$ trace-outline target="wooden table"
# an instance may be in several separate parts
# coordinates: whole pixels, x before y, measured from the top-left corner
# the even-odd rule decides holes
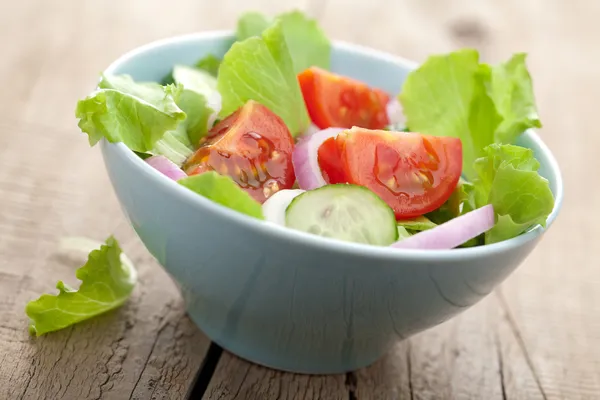
[[[600,2],[589,0],[369,0],[289,0],[199,1],[118,0],[6,1],[0,5],[0,258],[0,399],[160,399],[164,398],[243,399],[589,399],[600,398],[600,263],[591,249],[600,239],[599,157],[600,85],[599,65]],[[517,51],[527,51],[544,128],[540,133],[563,167],[567,193],[561,218],[526,262],[501,287],[472,309],[440,326],[400,343],[383,359],[368,368],[343,376],[307,376],[276,372],[239,359],[211,343],[187,318],[175,287],[128,228],[106,176],[98,148],[90,150],[74,119],[75,101],[91,90],[100,71],[123,52],[155,39],[200,30],[234,28],[237,14],[244,9],[258,9],[272,13],[295,7],[304,9],[319,20],[330,37],[364,44],[421,61],[429,54],[469,45],[479,48],[485,61],[501,61]],[[56,244],[62,236],[82,235],[102,240],[114,231],[139,268],[140,281],[130,301],[122,309],[36,340],[28,337],[25,302],[52,288],[59,278],[75,284],[74,272],[78,261],[56,253]]]

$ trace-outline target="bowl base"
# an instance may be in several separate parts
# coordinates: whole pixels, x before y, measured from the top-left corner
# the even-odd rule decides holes
[[[202,323],[201,318],[196,318],[193,312],[187,311],[188,315],[194,324],[212,341],[230,353],[244,360],[270,369],[297,374],[316,375],[332,375],[343,374],[367,367],[374,363],[384,356],[387,351],[383,351],[379,354],[359,357],[354,357],[352,361],[343,361],[340,356],[333,359],[325,357],[319,352],[302,354],[300,357],[292,347],[289,351],[276,351],[269,349],[260,349],[245,342],[238,337],[234,339],[226,339],[219,333]]]

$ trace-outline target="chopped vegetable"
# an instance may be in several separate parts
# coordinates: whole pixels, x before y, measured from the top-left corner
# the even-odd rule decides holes
[[[414,231],[421,231],[434,228],[438,225],[424,216],[419,216],[414,218],[410,219],[401,220],[397,221],[398,226],[401,226],[409,230]]]
[[[282,120],[265,106],[251,100],[234,113],[217,124],[201,144],[200,148],[186,162],[184,169],[189,176],[208,171],[214,171],[230,177],[256,200],[261,203],[278,190],[292,188],[295,180],[292,162],[293,139]]]
[[[526,69],[524,55],[517,55],[507,63],[494,67],[479,63],[478,51],[467,49],[443,55],[429,57],[420,67],[408,75],[399,98],[410,130],[437,136],[450,136],[460,138],[463,144],[463,174],[469,179],[474,179],[473,163],[476,158],[484,156],[483,148],[495,142],[510,143],[528,127],[541,127],[534,105],[531,81]]]
[[[168,177],[174,180],[178,180],[187,176],[177,165],[164,156],[159,155],[157,156],[152,156],[146,159],[145,161],[154,168]]]
[[[180,179],[177,182],[198,194],[207,198],[219,204],[234,210],[258,219],[264,219],[262,211],[261,204],[256,201],[246,192],[239,187],[230,177],[221,175],[213,171],[209,171],[204,173]]]
[[[488,88],[488,93],[493,100],[499,114],[503,119],[495,133],[495,141],[501,143],[512,143],[521,133],[530,128],[541,128],[541,123],[536,108],[531,78],[526,66],[526,53],[517,53],[507,62],[491,68],[491,84]]]
[[[497,218],[497,224],[485,236],[485,244],[497,242],[515,237],[537,225],[545,226],[546,219],[554,207],[554,198],[547,180],[538,174],[539,163],[534,157],[532,150],[512,145],[504,145],[494,144],[485,149],[486,156],[477,160],[474,167],[479,177],[473,181],[475,189],[475,198],[478,205],[485,204],[493,205]]]
[[[412,235],[407,229],[402,226],[398,225],[397,229],[398,231],[398,239],[401,240],[409,237]]]
[[[271,19],[270,19],[263,14],[258,12],[253,11],[249,11],[244,13],[238,20],[237,24],[236,37],[238,41],[242,41],[246,39],[251,37],[260,36],[265,29],[272,23]]]
[[[399,220],[417,217],[440,207],[451,195],[460,177],[461,171],[461,143],[459,139],[421,135],[417,133],[405,133],[382,131],[372,131],[359,128],[354,128],[342,132],[335,138],[328,139],[318,149],[318,160],[326,182],[331,183],[351,183],[365,186],[373,191],[391,206]]]
[[[326,184],[325,180],[322,175],[317,158],[317,152],[321,144],[327,139],[336,137],[338,133],[344,130],[343,128],[327,128],[305,137],[301,137],[295,147],[292,158],[295,174],[298,181],[299,187],[305,190],[313,190]]]
[[[397,98],[393,98],[388,101],[386,107],[386,111],[390,127],[391,126],[395,127],[400,127],[403,129],[390,129],[399,131],[404,130],[406,123],[401,104],[400,103]]]
[[[293,136],[303,132],[308,126],[309,120],[286,41],[281,23],[277,23],[263,32],[262,37],[252,37],[240,42],[234,43],[231,48],[224,56],[217,79],[217,87],[222,97],[222,107],[220,115],[226,117],[250,100],[254,100],[262,104],[282,118]]]
[[[306,191],[299,189],[290,189],[286,190],[280,190],[263,203],[262,208],[265,220],[280,225],[285,226],[285,214],[287,208],[293,199]]]
[[[57,284],[58,295],[43,294],[39,299],[28,302],[25,312],[31,320],[30,332],[38,336],[67,327],[119,307],[128,299],[132,292],[137,279],[137,274],[132,264],[122,252],[116,239],[110,237],[97,249],[90,252],[87,263],[76,271],[76,276],[81,282],[79,289],[73,289],[60,280]]]
[[[145,102],[158,102],[161,97],[164,96],[164,87],[156,83],[150,82],[144,82],[140,83],[134,82],[130,76],[126,75],[104,75],[98,85],[102,89],[111,89],[136,97],[140,103]],[[192,154],[192,144],[189,139],[185,128],[187,119],[183,122],[179,123],[175,129],[162,132],[162,137],[156,141],[152,149],[146,151],[151,154],[162,154],[178,165],[181,165],[186,158]],[[177,105],[186,104],[185,95],[187,91],[178,86],[177,95],[174,99]],[[118,110],[123,115],[114,115],[126,122],[130,117],[127,109],[122,108],[119,106]],[[117,125],[106,124],[105,128],[115,131],[119,129],[126,129],[127,125],[124,123]],[[130,113],[137,113],[133,109]],[[198,110],[191,110],[197,113]],[[153,120],[149,119],[148,123]]]
[[[166,131],[161,139],[156,142],[154,148],[149,152],[152,154],[162,154],[178,165],[181,165],[186,158],[193,153],[193,146],[187,134],[187,128],[189,119],[186,113],[186,118],[173,130]],[[138,83],[133,81],[129,75],[104,75],[99,84],[100,88],[114,89],[126,93],[137,96],[142,100],[151,101],[151,99],[162,96],[162,86],[153,82],[144,82]],[[176,103],[185,113],[192,112],[197,116],[208,111],[186,106],[190,104],[189,97],[189,90],[183,89],[179,86],[177,97],[175,99]]]
[[[195,67],[199,69],[203,70],[207,72],[211,75],[215,77],[218,75],[218,71],[221,63],[221,59],[216,57],[212,54],[209,54],[196,62]]]
[[[441,206],[437,209],[427,214],[427,218],[436,224],[440,224],[461,215],[471,211],[475,209],[475,198],[474,185],[461,178],[449,199]]]
[[[221,60],[216,54],[207,54],[193,66],[174,65],[165,87],[153,82],[135,82],[128,75],[104,75],[97,90],[79,103],[76,111],[81,129],[88,134],[92,145],[105,136],[110,142],[122,142],[157,170],[199,194],[234,210],[277,224],[338,239],[386,246],[403,237],[402,246],[464,247],[488,244],[515,237],[538,225],[544,225],[555,203],[547,181],[538,174],[539,165],[531,150],[511,145],[528,128],[541,126],[524,54],[516,54],[503,64],[491,65],[480,63],[478,51],[466,49],[431,57],[408,75],[397,98],[362,81],[330,72],[331,43],[314,20],[298,11],[290,11],[271,18],[256,12],[243,13],[238,22],[235,42]],[[492,206],[495,225],[487,227]]]
[[[90,145],[95,145],[100,139],[105,138],[111,143],[122,142],[133,151],[142,152],[150,152],[154,149],[156,142],[163,138],[165,132],[175,130],[181,121],[185,119],[186,114],[175,104],[183,88],[171,85],[163,87],[155,83],[153,87],[140,85],[138,94],[131,94],[110,88],[97,90],[84,99],[78,102],[76,110],[76,117],[80,119],[79,126],[82,131],[88,134]],[[109,82],[108,78],[104,76],[100,84]]]
[[[398,239],[398,230],[392,209],[374,193],[364,187],[355,185],[337,184],[339,185],[329,185],[303,193],[293,199],[286,212],[286,226],[291,228],[325,237],[334,238],[346,241],[383,246],[389,245]]]
[[[182,165],[185,160],[193,153],[193,147],[189,139],[184,125],[180,124],[175,130],[165,132],[163,138],[157,141],[153,149],[150,154],[156,154],[164,156],[178,166]]]
[[[174,82],[183,86],[183,91],[177,102],[181,109],[186,113],[187,117],[183,123],[191,143],[197,145],[201,139],[213,125],[221,108],[221,97],[216,88],[217,83],[216,78],[211,75],[207,72],[199,69],[181,65],[175,65],[172,74]]]
[[[488,205],[451,220],[434,228],[417,233],[408,238],[396,242],[391,246],[396,248],[411,249],[439,250],[452,249],[478,236],[492,228],[494,225],[494,210],[492,205]]]
[[[253,12],[248,12],[242,15],[238,22],[237,36],[238,40],[243,40],[253,36],[260,36],[268,27],[274,23],[280,23],[284,38],[291,57],[294,71],[296,74],[310,67],[315,66],[326,69],[330,69],[331,43],[327,37],[318,25],[317,21],[309,18],[300,11],[292,11],[278,15],[273,21],[259,13]]]
[[[320,128],[336,127],[351,128],[355,126],[371,129],[382,129],[389,123],[386,108],[390,97],[381,90],[369,87],[360,81],[337,75],[317,67],[310,67],[299,74],[298,78],[306,106],[312,122]]]

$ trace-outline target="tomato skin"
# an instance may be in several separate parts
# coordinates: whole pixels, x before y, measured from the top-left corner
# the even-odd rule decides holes
[[[363,82],[335,74],[317,67],[311,67],[297,75],[307,109],[313,123],[321,129],[332,127],[351,128],[355,126],[371,129],[381,129],[389,124],[386,107],[390,97],[382,90],[370,87]]]
[[[251,100],[213,127],[206,137],[201,140],[199,149],[184,163],[183,169],[189,176],[209,171],[215,171],[221,174],[230,176],[236,183],[256,200],[262,203],[278,190],[292,188],[295,178],[292,162],[293,139],[285,123],[276,114],[260,103]]]
[[[367,187],[381,197],[394,211],[397,219],[413,218],[435,210],[448,200],[459,181],[462,170],[462,144],[460,139],[449,137],[437,137],[408,132],[392,132],[354,128],[341,132],[337,137],[326,140],[318,149],[318,159],[325,181],[329,183],[352,183]]]

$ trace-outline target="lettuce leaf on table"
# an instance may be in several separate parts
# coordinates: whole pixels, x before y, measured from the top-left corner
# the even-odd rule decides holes
[[[85,264],[76,271],[76,276],[81,282],[79,289],[73,289],[60,280],[55,287],[60,291],[57,295],[44,294],[36,300],[30,301],[26,307],[26,313],[31,320],[29,331],[37,336],[64,328],[121,306],[131,295],[137,279],[137,272],[129,260],[122,252],[117,241],[111,235],[99,249],[91,251]]]
[[[516,54],[508,62],[493,66],[479,62],[479,55],[476,50],[466,49],[443,55],[431,56],[418,68],[408,75],[399,98],[410,130],[438,136],[451,136],[460,138],[463,144],[463,173],[469,181],[476,176],[472,166],[476,159],[485,155],[484,148],[493,143],[511,143],[529,127],[542,127],[536,110],[531,80],[525,64],[525,54]]]
[[[254,100],[267,107],[281,118],[294,136],[305,130],[310,122],[302,94],[294,71],[290,54],[285,38],[281,22],[277,22],[262,33],[262,37],[252,37],[240,42],[236,42],[225,55],[220,67],[217,79],[217,87],[222,99],[221,117],[226,117],[250,100]]]

